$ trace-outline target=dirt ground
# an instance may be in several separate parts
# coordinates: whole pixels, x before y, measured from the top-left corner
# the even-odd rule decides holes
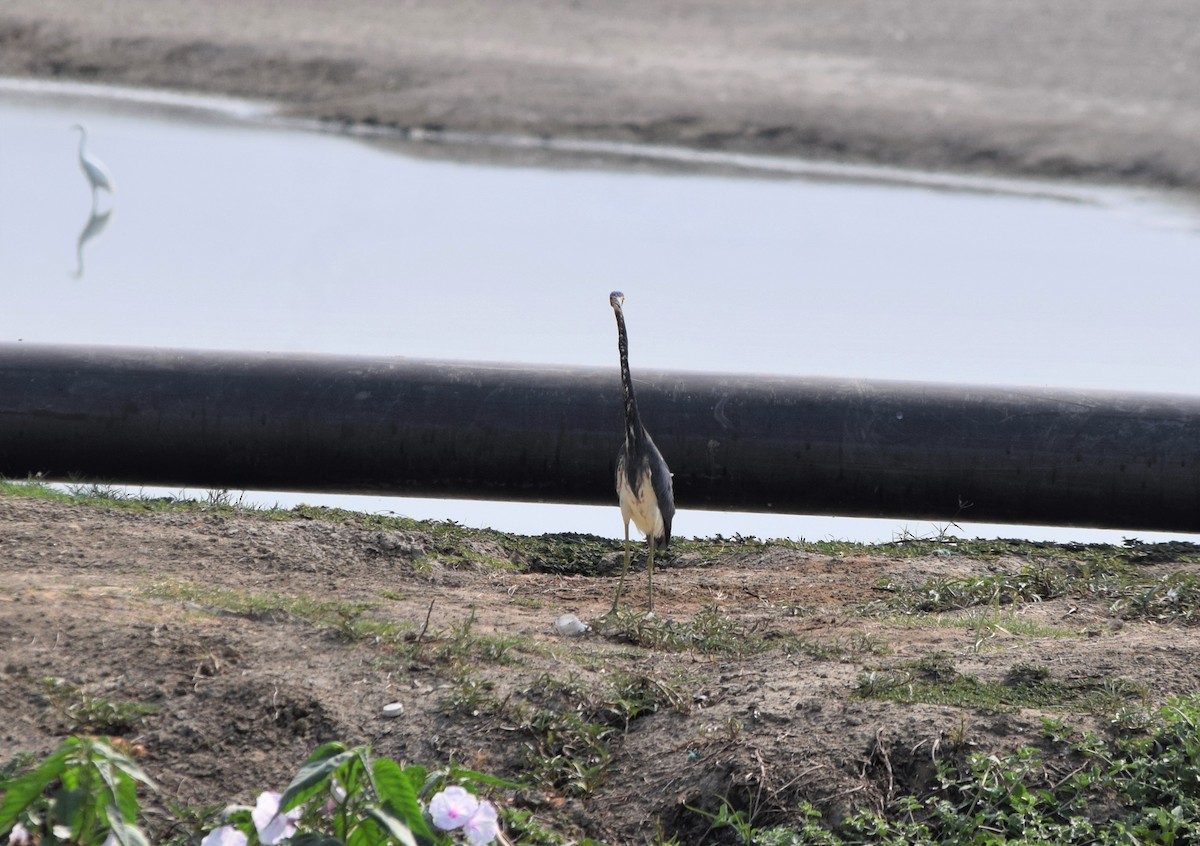
[[[560,637],[553,623],[568,611],[593,624],[609,608],[620,558],[614,547],[592,575],[552,561],[529,571],[521,556],[483,539],[449,551],[426,532],[387,531],[351,522],[188,511],[154,514],[4,496],[0,498],[0,687],[5,755],[44,755],[102,704],[146,707],[120,734],[145,748],[143,764],[163,789],[155,807],[251,801],[260,789],[282,789],[308,753],[325,740],[364,743],[403,762],[436,765],[450,760],[532,784],[530,790],[496,796],[559,831],[621,845],[651,842],[659,830],[686,843],[726,842],[694,808],[716,811],[724,797],[761,825],[793,822],[803,799],[835,818],[856,808],[884,808],[897,797],[926,785],[936,759],[1036,742],[1044,715],[1102,731],[1105,715],[886,703],[853,695],[863,676],[938,654],[959,672],[995,680],[1020,663],[1045,668],[1054,679],[1110,679],[1145,687],[1151,704],[1200,687],[1195,633],[1180,625],[1120,621],[1103,602],[1061,599],[1006,608],[986,632],[971,615],[918,626],[860,610],[881,595],[880,580],[917,585],[934,576],[985,575],[1026,562],[973,560],[944,550],[928,557],[831,557],[781,546],[745,550],[735,543],[715,557],[676,553],[657,573],[658,618],[686,625],[708,615],[723,619],[748,642],[787,644],[746,654],[633,643],[627,635],[600,628],[579,637]],[[609,726],[602,753],[570,735],[571,713]],[[645,607],[645,574],[637,567],[627,594],[630,609]],[[404,636],[350,634],[359,614]],[[344,616],[343,625],[311,613],[322,602]],[[635,690],[655,707],[619,711]],[[401,702],[403,717],[387,720],[380,709]],[[151,813],[151,828],[164,837],[162,812]]]
[[[189,0],[112,0],[85,6],[74,0],[6,0],[0,7],[0,75],[99,82],[230,94],[278,101],[293,115],[382,125],[647,142],[975,172],[1067,177],[1189,189],[1200,187],[1200,159],[1195,155],[1200,129],[1200,34],[1191,0],[919,0],[798,3],[787,0],[618,0],[602,3],[513,0],[495,4],[473,0],[223,0],[198,4]]]

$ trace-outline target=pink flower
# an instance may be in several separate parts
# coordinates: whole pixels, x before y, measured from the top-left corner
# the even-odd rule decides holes
[[[429,804],[429,811],[435,826],[443,830],[454,830],[465,825],[479,807],[479,801],[461,786],[449,786],[433,796]]]
[[[248,840],[247,836],[232,826],[226,825],[215,829],[206,836],[201,842],[201,846],[247,846]]]
[[[28,830],[19,822],[14,825],[9,834],[8,843],[11,846],[31,846],[33,839]]]
[[[496,810],[490,802],[485,800],[480,802],[478,808],[467,821],[464,826],[464,832],[472,846],[483,846],[492,842],[498,832],[498,815]]]
[[[264,791],[258,798],[255,809],[250,813],[263,846],[272,846],[292,836],[296,831],[296,824],[300,817],[300,812],[297,808],[283,815],[279,813],[281,794]]]

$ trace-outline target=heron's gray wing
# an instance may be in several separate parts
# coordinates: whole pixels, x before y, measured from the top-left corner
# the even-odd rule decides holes
[[[662,547],[668,546],[670,541],[672,522],[675,511],[671,473],[664,459],[652,440],[647,437],[648,450],[649,454],[648,458],[652,485],[659,509],[663,519],[664,533]]]

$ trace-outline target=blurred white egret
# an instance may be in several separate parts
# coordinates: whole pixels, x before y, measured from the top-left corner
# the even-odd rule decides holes
[[[97,198],[97,189],[103,189],[115,194],[114,182],[111,175],[105,166],[98,160],[88,155],[85,150],[87,131],[84,125],[76,124],[72,128],[80,131],[79,159],[80,165],[91,186],[93,199],[93,207],[95,207]]]
[[[115,209],[110,208],[102,212],[97,210],[94,202],[90,216],[77,240],[77,270],[72,274],[75,279],[81,278],[84,272],[83,252],[85,244],[91,239],[97,237],[106,227]]]

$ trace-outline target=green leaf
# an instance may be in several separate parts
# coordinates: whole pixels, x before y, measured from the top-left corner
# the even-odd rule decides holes
[[[122,818],[122,813],[114,806],[109,805],[108,810],[108,818],[112,833],[121,846],[150,846],[149,841],[137,826],[127,823]]]
[[[404,846],[418,846],[417,840],[407,825],[386,809],[371,805],[364,809],[365,814],[384,828],[389,835]]]
[[[344,846],[341,840],[316,832],[305,832],[292,837],[288,842],[292,846]]]
[[[79,741],[70,737],[35,770],[8,783],[0,782],[0,788],[4,793],[4,799],[0,806],[0,832],[8,832],[18,820],[21,813],[32,803],[41,797],[47,786],[62,775],[67,766],[68,759],[78,749]]]
[[[475,783],[502,789],[517,790],[527,790],[527,785],[500,778],[496,776],[474,770],[463,768],[453,764],[450,769],[448,777],[450,781],[468,780]]]
[[[323,789],[327,780],[343,763],[356,757],[358,753],[354,750],[348,750],[344,745],[337,743],[329,743],[318,748],[308,759],[291,782],[281,798],[280,811],[284,812],[290,810],[315,795]]]
[[[93,751],[102,758],[108,761],[117,769],[134,781],[144,784],[151,789],[157,791],[158,787],[145,771],[133,760],[106,743],[97,742]]]
[[[116,776],[117,788],[115,798],[117,808],[124,822],[131,824],[136,822],[139,810],[139,805],[136,793],[136,786],[133,780],[124,773],[117,770]]]
[[[87,808],[88,795],[86,790],[82,788],[70,789],[63,787],[55,792],[52,802],[52,811],[54,821],[71,832],[71,836],[76,836],[82,834],[84,813]]]
[[[323,744],[315,749],[307,759],[306,764],[325,759],[348,750],[350,748],[337,741],[333,741],[328,743]]]
[[[414,792],[420,793],[426,781],[428,775],[426,767],[418,765],[410,765],[402,770],[403,775],[407,778]]]
[[[122,771],[114,767],[111,761],[104,758],[99,758],[93,761],[93,766],[100,775],[108,790],[109,798],[115,805],[123,821],[131,824],[136,822],[139,809],[136,794],[136,788],[132,779]]]
[[[422,838],[432,839],[434,835],[425,821],[420,807],[414,782],[419,785],[424,782],[424,769],[419,767],[408,769],[421,771],[411,773],[407,770],[402,770],[394,760],[382,757],[373,763],[373,773],[380,800],[385,808],[405,821],[410,829]]]
[[[370,784],[370,773],[366,747],[356,747],[353,751],[357,753],[354,757],[348,760],[337,769],[334,778],[349,797],[356,796],[364,790],[364,785],[373,790],[373,785]]]
[[[230,825],[248,836],[257,831],[252,818],[253,807],[238,805],[229,805],[222,811],[220,818],[223,825]]]
[[[388,839],[386,833],[372,819],[360,819],[346,838],[346,846],[380,846]]]
[[[61,773],[59,778],[61,789],[69,790],[73,790],[79,787],[82,779],[84,766],[82,763],[76,760],[72,760],[67,767]]]

